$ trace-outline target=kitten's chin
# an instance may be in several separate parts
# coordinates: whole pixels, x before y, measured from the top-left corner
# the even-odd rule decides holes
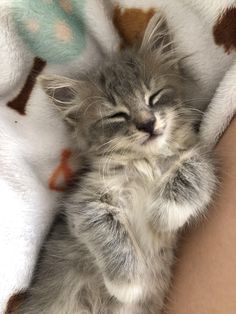
[[[152,155],[157,156],[163,156],[168,157],[173,156],[174,153],[175,155],[175,151],[174,147],[171,146],[166,137],[162,136],[158,137],[157,138],[147,142],[145,145],[140,145],[138,149],[141,152],[146,154],[150,156]]]
[[[162,152],[164,148],[166,145],[165,140],[160,137],[156,136],[157,137],[150,138],[143,143],[136,145],[135,149],[139,152],[144,153],[150,155],[155,155],[162,154]]]
[[[143,146],[151,144],[160,136],[155,134],[154,134],[152,135],[151,135],[146,139],[143,141],[141,145]]]
[[[160,151],[165,145],[166,147],[166,138],[165,134],[155,134],[150,136],[141,144],[142,149],[145,149],[153,151]]]

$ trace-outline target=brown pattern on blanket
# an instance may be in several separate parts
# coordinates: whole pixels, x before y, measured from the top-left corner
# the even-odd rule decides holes
[[[131,46],[133,44],[137,41],[141,39],[144,32],[150,19],[155,13],[155,9],[151,8],[145,11],[141,9],[136,8],[122,9],[117,5],[114,10],[113,18],[113,22],[121,37],[123,41],[121,47],[127,46]]]
[[[216,44],[224,47],[226,52],[230,54],[231,51],[236,49],[236,8],[227,8],[219,17],[213,29],[213,33]]]
[[[15,97],[12,101],[8,102],[7,106],[17,111],[17,112],[22,115],[26,115],[25,114],[26,105],[30,96],[35,85],[37,76],[41,73],[46,64],[46,62],[37,57],[34,59],[34,63],[31,71],[27,78],[23,88],[18,96]]]

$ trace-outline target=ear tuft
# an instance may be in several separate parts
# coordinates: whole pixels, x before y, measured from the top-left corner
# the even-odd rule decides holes
[[[40,84],[45,92],[52,100],[54,104],[61,114],[65,122],[69,125],[73,127],[77,124],[79,104],[74,102],[75,97],[79,92],[79,82],[72,79],[60,76],[54,75],[46,76],[42,75],[37,78]]]
[[[67,109],[72,102],[75,96],[75,94],[77,83],[76,81],[69,78],[64,77],[55,75],[51,75],[47,76],[41,75],[38,79],[39,82],[46,94],[52,99],[54,103],[57,107],[61,107],[62,110],[65,105],[67,105]]]
[[[142,51],[154,51],[157,49],[162,51],[163,52],[168,52],[172,50],[173,48],[173,40],[171,35],[170,34],[169,29],[166,18],[163,13],[159,12],[157,12],[150,20],[147,27],[143,37],[142,43],[140,49]]]

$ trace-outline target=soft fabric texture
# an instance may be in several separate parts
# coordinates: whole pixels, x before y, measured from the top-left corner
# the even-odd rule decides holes
[[[179,54],[187,57],[184,61],[189,70],[194,76],[199,87],[198,92],[188,96],[193,101],[211,103],[203,123],[201,132],[207,144],[213,146],[230,121],[235,111],[236,103],[236,68],[234,63],[236,43],[236,6],[234,0],[109,0],[39,0],[35,1],[23,0],[2,0],[0,4],[0,57],[1,63],[0,96],[0,187],[2,202],[0,222],[0,313],[4,313],[7,307],[8,301],[13,295],[26,290],[30,282],[40,247],[56,213],[56,200],[77,167],[78,162],[66,129],[59,116],[38,85],[36,78],[41,73],[49,73],[65,75],[72,77],[84,68],[95,66],[110,52],[132,44],[143,32],[149,20],[157,10],[162,10],[166,15],[174,36]]]

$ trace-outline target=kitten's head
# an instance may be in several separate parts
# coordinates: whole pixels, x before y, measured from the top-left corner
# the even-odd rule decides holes
[[[155,153],[162,153],[170,147],[183,148],[192,140],[193,129],[188,117],[188,110],[182,103],[182,80],[178,67],[178,62],[164,18],[158,15],[150,21],[141,44],[135,48],[124,50],[114,55],[104,62],[97,68],[85,74],[81,74],[79,80],[74,80],[58,76],[41,77],[41,82],[47,94],[52,98],[54,103],[63,114],[64,119],[72,128],[81,149],[131,149],[135,151],[149,151]]]

